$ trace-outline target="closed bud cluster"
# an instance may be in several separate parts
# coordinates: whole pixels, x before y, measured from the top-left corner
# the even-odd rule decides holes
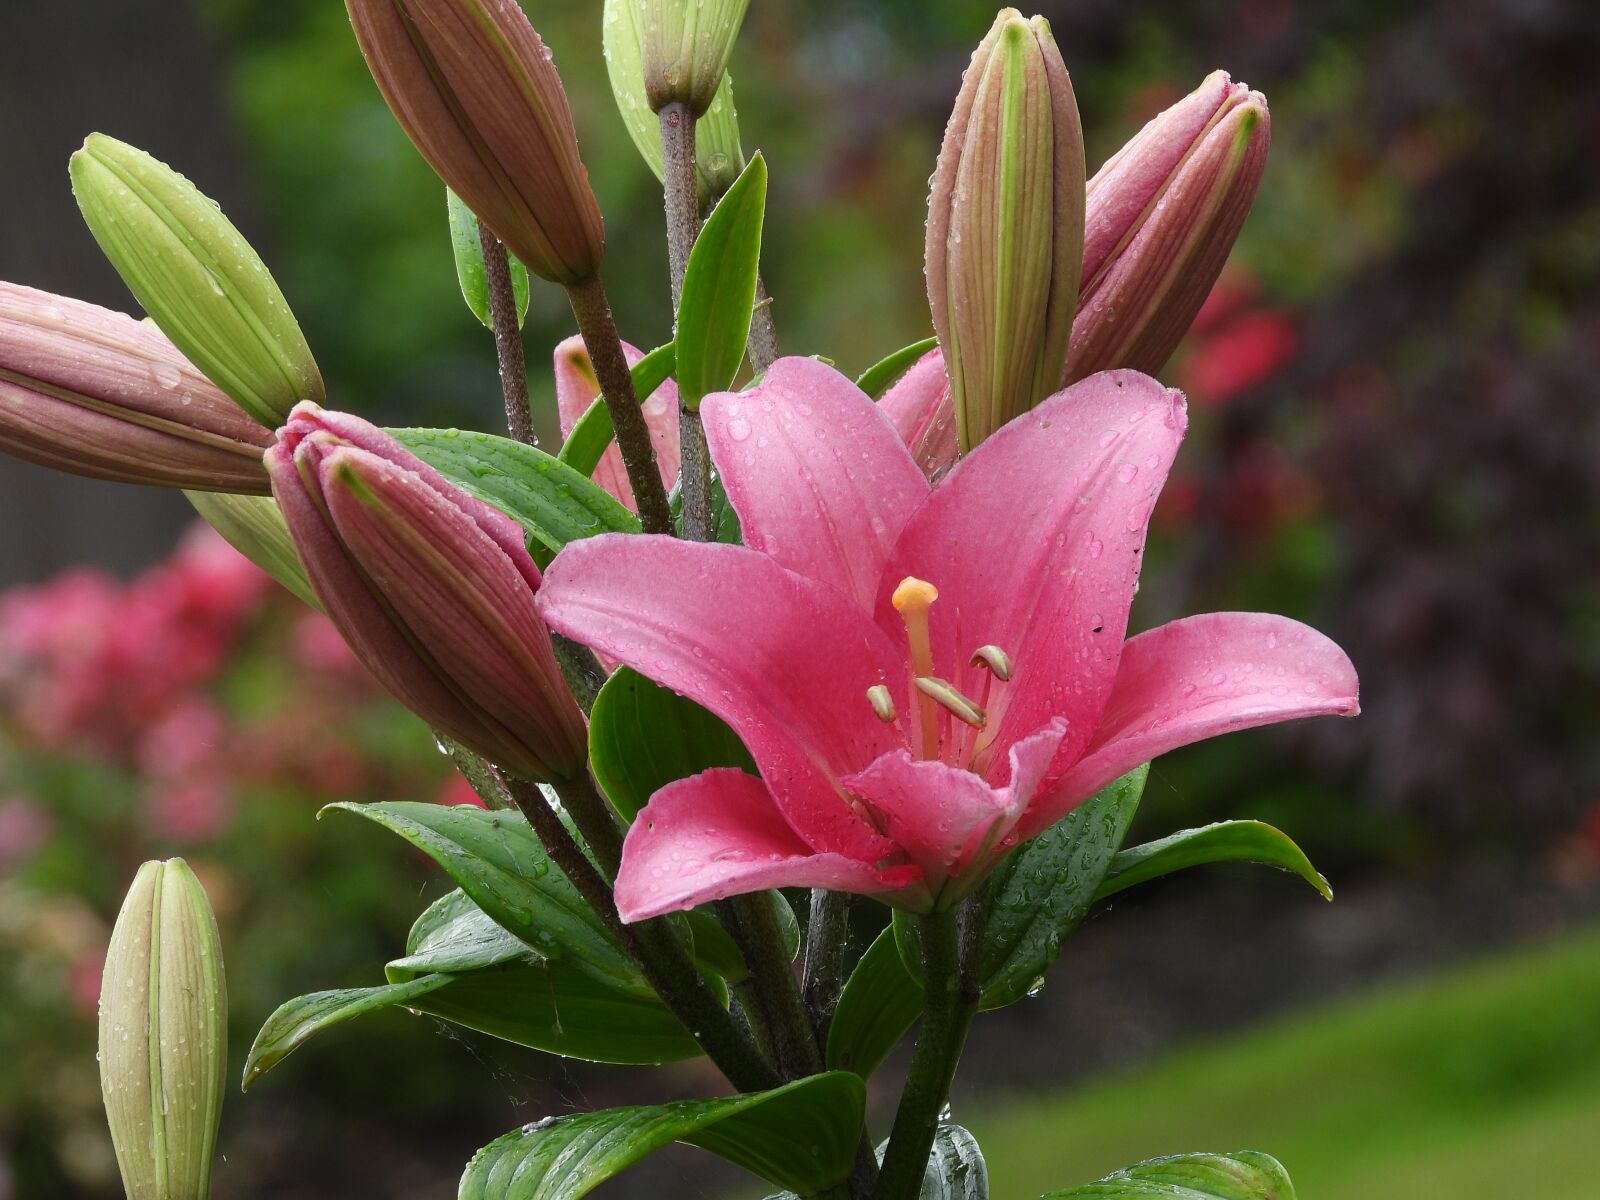
[[[0,283],[0,449],[31,462],[94,478],[181,488],[264,494],[270,489],[261,456],[273,435],[200,374],[165,336],[145,323],[98,306],[9,283]]]
[[[566,95],[550,54],[515,0],[346,0],[352,25],[372,76],[401,127],[438,175],[529,270],[552,282],[568,285],[588,280],[597,273],[604,251],[604,225],[582,161]]]
[[[604,50],[608,74],[618,110],[637,149],[658,179],[664,175],[659,123],[646,92],[638,18],[634,0],[605,0],[603,26]],[[710,104],[696,124],[697,193],[703,209],[730,188],[745,166],[729,74],[723,72]]]
[[[1270,118],[1265,98],[1216,70],[1193,93],[1152,120],[1100,169],[1088,185],[1080,317],[1073,332],[1066,383],[1111,367],[1154,373],[1162,368],[1190,326],[1221,271],[1254,200],[1265,167],[1270,141]]]
[[[1044,18],[1025,19],[1014,9],[1005,9],[973,56],[947,127],[930,193],[926,251],[928,296],[952,388],[958,440],[964,452],[1058,388],[1077,306],[1084,223],[1083,150],[1077,107],[1065,66]]]
[[[541,574],[525,548],[523,529],[505,515],[459,490],[387,434],[357,417],[304,404],[296,409],[266,457],[275,496],[318,601],[355,653],[384,686],[434,728],[499,766],[537,781],[571,778],[584,770],[587,757],[586,725],[562,678],[549,632],[533,608]]]
[[[258,421],[275,427],[299,399],[322,400],[325,387],[310,349],[282,293],[255,251],[215,204],[184,177],[140,149],[96,133],[70,159],[73,192],[95,240],[143,308],[190,362]]]
[[[215,919],[200,883],[182,859],[146,862],[136,875],[114,927],[102,978],[99,1021],[99,1066],[105,1108],[127,1200],[210,1200],[212,1161],[225,1084],[227,1004],[220,940]]]
[[[643,84],[649,107],[657,113],[671,103],[684,103],[697,118],[706,112],[714,100],[746,12],[749,0],[626,0],[633,7],[642,63]]]

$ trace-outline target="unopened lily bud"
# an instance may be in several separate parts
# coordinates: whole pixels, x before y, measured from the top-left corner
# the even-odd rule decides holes
[[[274,436],[197,371],[162,333],[131,317],[84,302],[9,283],[0,283],[0,450],[35,463],[94,478],[170,487],[260,494],[270,490],[261,455]]]
[[[227,1005],[221,946],[215,918],[200,883],[182,858],[144,863],[136,875],[114,927],[101,983],[98,1054],[104,1104],[127,1200],[210,1200],[212,1162],[225,1084]]]
[[[1084,215],[1083,150],[1077,107],[1065,66],[1044,18],[1025,19],[1014,9],[1005,9],[973,56],[946,131],[930,193],[926,251],[926,276],[931,309],[952,387],[959,444],[963,452],[1058,389],[1077,305]]]
[[[541,575],[525,547],[523,529],[505,515],[459,490],[383,431],[356,416],[299,405],[265,457],[276,498],[318,601],[358,657],[387,689],[440,732],[499,766],[538,781],[571,778],[586,768],[586,726],[556,663],[550,635],[533,606]]]
[[[1268,155],[1271,122],[1265,98],[1217,70],[1197,90],[1153,119],[1088,182],[1082,292],[1064,380],[1069,383],[1104,369],[1125,368],[1153,374],[1164,365],[1188,329],[1220,273],[1255,198]]]
[[[646,93],[638,21],[634,0],[605,0],[603,26],[605,60],[616,104],[636,148],[659,180],[664,176],[659,124]],[[724,71],[711,102],[696,124],[697,187],[701,206],[706,207],[730,187],[745,166],[731,88],[731,77]]]
[[[73,192],[95,240],[143,308],[190,362],[257,420],[275,427],[299,399],[322,400],[325,388],[318,367],[285,298],[255,251],[215,204],[184,177],[142,150],[101,134],[93,134],[70,159]]]
[[[529,270],[553,283],[572,284],[593,278],[603,260],[604,224],[580,156],[567,98],[551,56],[515,0],[346,0],[353,28],[372,75],[403,130],[438,175]]]
[[[684,103],[696,117],[706,112],[714,99],[748,7],[748,0],[627,0],[634,11],[642,61],[643,84],[650,108],[657,113],[671,103]]]

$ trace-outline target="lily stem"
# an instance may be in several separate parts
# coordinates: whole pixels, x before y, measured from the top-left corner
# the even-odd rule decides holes
[[[615,879],[621,858],[623,836],[614,812],[585,769],[575,778],[550,784],[597,863],[608,886]]]
[[[800,989],[785,948],[776,913],[777,893],[763,892],[737,897],[732,903],[737,917],[738,939],[765,1009],[778,1067],[787,1079],[798,1079],[823,1070],[822,1056],[802,999]]]
[[[932,1144],[978,999],[975,991],[964,983],[961,965],[963,939],[955,911],[947,910],[926,915],[920,919],[924,985],[924,1017],[877,1184],[872,1194],[873,1200],[916,1200],[920,1192]]]
[[[636,393],[603,283],[597,275],[567,288],[568,297],[612,422],[616,439],[638,508],[642,526],[645,533],[672,534],[672,523],[666,493],[661,481],[650,436]]]
[[[531,445],[536,442],[528,397],[526,364],[507,250],[487,225],[479,222],[480,244],[484,263],[492,330],[495,339],[508,431],[513,439]]]
[[[552,632],[552,643],[556,659],[564,679],[583,713],[587,716],[591,711],[600,689],[606,681],[607,676],[596,655],[589,648],[560,634]]]
[[[834,1011],[842,989],[844,958],[848,937],[849,894],[818,888],[812,890],[803,976],[803,994],[811,1025],[818,1044],[825,1046]]]
[[[677,317],[688,260],[700,227],[696,164],[696,118],[685,104],[673,101],[658,113],[663,161],[663,185],[673,312]],[[679,413],[681,532],[686,539],[703,542],[712,540],[710,509],[710,459],[696,397],[695,405],[681,404]]]
[[[776,330],[772,312],[772,300],[766,289],[764,281],[758,274],[756,300],[747,342],[747,351],[752,371],[758,375],[764,372],[777,358],[779,354]]]
[[[742,1027],[714,995],[670,925],[660,918],[631,925],[621,922],[610,887],[534,783],[505,776],[507,790],[543,844],[547,854],[641,968],[649,984],[727,1078],[740,1091],[768,1090],[782,1082]]]

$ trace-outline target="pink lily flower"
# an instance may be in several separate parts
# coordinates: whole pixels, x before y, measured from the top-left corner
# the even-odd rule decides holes
[[[1013,846],[1045,829],[1109,782],[1167,750],[1221,733],[1306,716],[1358,712],[1356,672],[1342,650],[1318,632],[1280,616],[1226,612],[1183,619],[1124,640],[1149,515],[1186,429],[1183,396],[1134,371],[1105,372],[1071,386],[999,430],[931,486],[881,409],[826,364],[794,357],[777,362],[753,391],[710,396],[701,407],[712,454],[744,527],[745,546],[699,545],[662,537],[608,535],[569,544],[549,569],[536,604],[550,626],[690,697],[731,723],[752,753],[761,777],[719,768],[660,789],[628,831],[616,894],[624,919],[634,921],[754,889],[801,885],[870,894],[912,911],[947,906],[972,889]]]
[[[561,432],[565,439],[601,391],[582,337],[574,335],[559,343],[554,352],[553,367]],[[678,393],[675,382],[668,379],[640,404],[651,439],[663,484],[669,490],[675,485],[679,471]],[[637,512],[637,504],[616,442],[610,444],[590,477],[631,511]],[[643,358],[644,354],[624,341],[624,353],[630,368]]]

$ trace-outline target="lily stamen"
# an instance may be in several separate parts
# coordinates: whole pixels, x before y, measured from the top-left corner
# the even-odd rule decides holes
[[[938,704],[920,689],[920,678],[933,676],[933,664],[929,623],[929,609],[938,596],[938,590],[929,582],[908,575],[896,588],[891,599],[893,605],[901,615],[906,627],[913,688],[912,695],[918,707],[920,736],[919,757],[938,758],[939,743]]]
[[[894,724],[897,719],[897,711],[891,694],[885,685],[880,684],[867,689],[867,700],[879,720],[886,724]]]
[[[919,676],[913,681],[917,691],[966,724],[976,729],[983,729],[987,723],[987,715],[984,709],[965,696],[947,681],[936,677]]]

